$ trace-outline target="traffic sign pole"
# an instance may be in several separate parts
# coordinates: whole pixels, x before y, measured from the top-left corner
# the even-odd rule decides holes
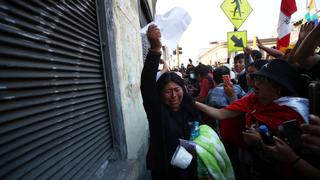
[[[177,54],[178,68],[180,67],[180,62],[179,57],[180,51],[178,43],[176,49]]]

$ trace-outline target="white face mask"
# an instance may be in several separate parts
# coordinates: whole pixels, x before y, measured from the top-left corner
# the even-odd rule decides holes
[[[195,77],[194,73],[191,73],[190,76],[191,79],[195,79]]]

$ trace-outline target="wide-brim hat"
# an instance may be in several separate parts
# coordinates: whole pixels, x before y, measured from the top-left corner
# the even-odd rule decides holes
[[[252,73],[252,76],[263,76],[268,78],[275,82],[286,89],[293,94],[297,94],[297,90],[299,78],[299,74],[297,70],[293,67],[286,61],[281,59],[274,59],[268,63],[263,66],[260,70],[254,73]]]

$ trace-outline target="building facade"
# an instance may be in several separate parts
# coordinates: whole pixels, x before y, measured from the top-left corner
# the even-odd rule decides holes
[[[214,44],[199,56],[199,62],[209,65],[223,64],[228,63],[228,58],[232,59],[234,55],[234,53],[228,53],[227,44],[227,42],[215,42]],[[266,46],[269,47],[276,46],[276,38],[269,38],[267,39],[260,39],[261,43]],[[248,40],[247,45],[247,46],[252,47],[253,45],[253,40]],[[263,51],[262,50],[263,57],[266,57],[266,53]]]

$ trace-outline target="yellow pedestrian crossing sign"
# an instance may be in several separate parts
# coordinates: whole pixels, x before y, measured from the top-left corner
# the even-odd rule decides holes
[[[225,0],[220,6],[223,11],[235,27],[237,29],[239,29],[243,23],[245,21],[252,11],[252,7],[250,5],[247,0]]]
[[[228,32],[227,34],[228,52],[243,51],[243,48],[247,46],[247,31],[236,31],[232,32]]]

